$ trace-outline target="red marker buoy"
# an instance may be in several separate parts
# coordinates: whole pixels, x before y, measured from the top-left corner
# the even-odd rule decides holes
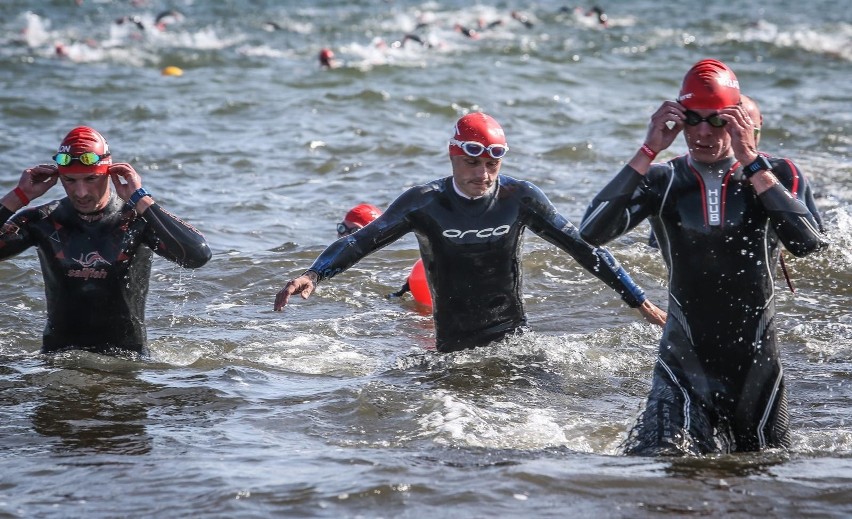
[[[422,259],[419,259],[412,267],[408,280],[408,284],[411,292],[415,300],[420,303],[427,306],[432,306],[432,300]]]

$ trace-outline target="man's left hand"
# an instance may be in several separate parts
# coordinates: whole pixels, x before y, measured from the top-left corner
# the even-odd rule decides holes
[[[720,110],[719,113],[720,117],[728,123],[724,127],[731,137],[731,147],[737,160],[744,166],[753,162],[758,156],[754,130],[755,124],[751,119],[747,112],[743,107],[738,105]]]
[[[650,323],[662,327],[665,325],[667,317],[667,313],[646,299],[638,309],[644,318]]]
[[[142,187],[141,177],[130,164],[124,163],[117,163],[110,166],[108,172],[114,184],[117,195],[125,201],[128,201],[131,195],[137,190]]]

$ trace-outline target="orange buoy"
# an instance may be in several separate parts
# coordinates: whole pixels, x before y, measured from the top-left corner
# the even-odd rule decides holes
[[[432,300],[430,291],[426,276],[425,270],[422,259],[419,259],[412,267],[408,280],[410,290],[415,300],[423,305],[432,306]]]

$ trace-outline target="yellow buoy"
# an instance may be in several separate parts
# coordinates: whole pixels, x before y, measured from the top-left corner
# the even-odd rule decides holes
[[[183,74],[183,70],[176,66],[168,66],[162,69],[162,75],[167,76],[180,76]]]

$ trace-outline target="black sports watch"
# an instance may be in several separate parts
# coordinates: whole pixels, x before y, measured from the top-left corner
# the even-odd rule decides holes
[[[755,174],[761,171],[768,170],[772,170],[772,165],[766,157],[762,155],[758,155],[757,159],[747,166],[743,168],[743,173],[746,178],[751,178]]]

